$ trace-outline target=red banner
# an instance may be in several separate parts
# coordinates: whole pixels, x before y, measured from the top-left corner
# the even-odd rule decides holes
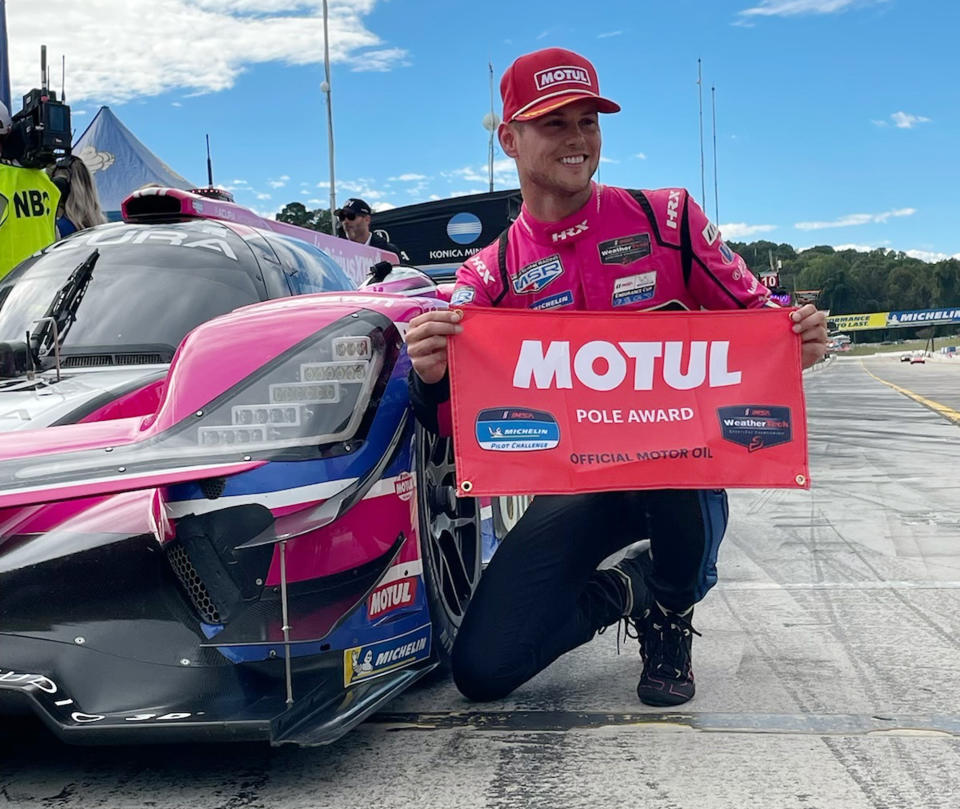
[[[809,487],[806,423],[802,383],[800,338],[792,332],[788,309],[706,312],[554,312],[468,307],[463,310],[463,332],[449,341],[453,426],[459,493],[465,495],[539,494],[658,488]]]

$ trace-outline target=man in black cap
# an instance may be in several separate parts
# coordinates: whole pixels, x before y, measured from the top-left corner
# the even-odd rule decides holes
[[[400,258],[405,258],[398,247],[370,231],[370,226],[372,210],[364,200],[357,198],[349,198],[342,208],[336,209],[335,213],[346,237],[352,241],[394,253]]]

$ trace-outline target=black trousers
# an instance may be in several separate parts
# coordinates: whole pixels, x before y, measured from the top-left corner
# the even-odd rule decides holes
[[[591,584],[603,559],[624,547],[649,536],[653,558],[652,575],[647,583],[657,600],[667,608],[681,610],[699,601],[716,581],[716,556],[727,522],[726,493],[720,490],[656,490],[632,492],[610,492],[571,496],[539,495],[495,552],[472,599],[453,647],[452,664],[454,681],[461,692],[470,699],[484,701],[502,698],[546,667],[560,655],[590,640],[597,630],[618,620],[622,611]]]

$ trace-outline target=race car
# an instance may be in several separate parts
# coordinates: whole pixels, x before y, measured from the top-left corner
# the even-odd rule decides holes
[[[493,540],[484,541],[479,501],[457,497],[451,444],[416,425],[407,396],[408,359],[402,339],[411,318],[447,304],[443,290],[414,268],[392,270],[361,289],[325,252],[243,209],[178,191],[153,189],[124,203],[125,221],[81,232],[28,259],[0,283],[0,506],[0,713],[32,710],[65,742],[94,743],[218,739],[317,744],[332,742],[410,684],[447,662],[455,635]]]

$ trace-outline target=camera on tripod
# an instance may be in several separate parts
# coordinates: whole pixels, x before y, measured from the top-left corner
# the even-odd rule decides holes
[[[71,128],[70,109],[63,101],[57,101],[56,92],[48,89],[46,58],[46,46],[41,46],[41,89],[33,89],[23,97],[23,108],[13,116],[10,131],[4,138],[2,155],[5,160],[15,161],[26,168],[40,168],[50,165],[60,158],[70,154],[72,132]]]

